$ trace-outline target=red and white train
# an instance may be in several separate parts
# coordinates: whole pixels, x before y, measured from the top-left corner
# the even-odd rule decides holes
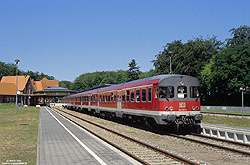
[[[63,98],[63,106],[69,109],[82,110],[87,110],[100,115],[111,117],[124,118],[128,120],[143,121],[147,124],[153,125],[170,126],[178,129],[179,126],[190,126],[199,128],[199,124],[203,117],[200,112],[199,83],[198,79],[190,76],[184,75],[166,74],[168,75],[160,75],[156,76],[133,81],[90,90],[68,96]]]

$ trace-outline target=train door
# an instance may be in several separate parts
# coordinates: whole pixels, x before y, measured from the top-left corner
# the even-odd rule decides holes
[[[117,110],[120,111],[121,109],[121,91],[119,89],[118,93],[117,104]]]
[[[122,118],[122,114],[121,107],[122,109],[121,104],[121,92],[119,89],[117,99],[117,106],[116,117],[118,117]]]
[[[88,96],[88,105],[90,108],[91,104],[91,96]]]

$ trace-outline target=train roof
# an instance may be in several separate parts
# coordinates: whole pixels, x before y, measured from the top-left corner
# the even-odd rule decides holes
[[[107,87],[99,88],[91,90],[86,91],[72,95],[68,96],[65,97],[67,97],[80,95],[87,94],[97,93],[107,91],[118,90],[126,88],[130,88],[138,86],[142,86],[147,85],[159,83],[161,80],[172,77],[181,77],[179,76],[186,77],[192,77],[190,76],[185,75],[171,74],[162,74],[164,75],[159,75],[151,77],[141,79],[132,81],[119,84],[113,85]]]

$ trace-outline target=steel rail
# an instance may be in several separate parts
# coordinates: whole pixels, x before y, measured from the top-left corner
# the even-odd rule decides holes
[[[107,128],[98,124],[85,119],[78,116],[72,114],[68,112],[63,111],[57,108],[56,109],[60,111],[76,118],[84,121],[90,124],[94,125],[107,131],[111,132],[124,138],[129,140],[146,147],[157,152],[162,154],[175,160],[181,162],[185,164],[196,165],[200,164],[182,157],[169,152],[156,147],[146,143],[140,141],[127,136],[110,129]],[[143,164],[148,164],[148,163],[141,159],[129,152],[112,143],[112,142],[105,139],[98,135],[92,131],[82,126],[74,121],[63,115],[63,116],[76,124],[92,133],[96,136],[105,141],[111,145],[117,148]]]
[[[200,137],[209,139],[216,140],[223,142],[232,143],[230,144],[238,145],[246,147],[249,147],[250,149],[250,144],[243,143],[234,141],[226,140],[227,139],[222,139],[215,137],[208,136],[194,133],[191,133],[191,135]]]
[[[232,148],[222,146],[215,144],[210,143],[198,140],[193,139],[186,137],[178,135],[172,134],[169,135],[171,136],[182,139],[197,143],[205,145],[210,146],[217,148],[222,149],[233,152],[246,155],[249,156],[250,156],[250,152],[246,152],[246,151],[239,150]]]

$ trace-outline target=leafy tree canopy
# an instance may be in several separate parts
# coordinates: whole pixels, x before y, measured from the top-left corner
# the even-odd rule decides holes
[[[117,70],[119,71],[106,71],[89,73],[83,74],[76,78],[74,82],[71,85],[71,89],[79,91],[86,90],[95,87],[105,84],[117,84],[128,81],[127,80],[127,72],[122,70]]]
[[[16,68],[17,68],[16,64],[10,63],[6,64],[6,63],[0,61],[0,78],[1,80],[2,76],[14,76],[16,75]],[[47,74],[37,72],[29,71],[26,72],[19,69],[17,71],[18,71],[18,75],[30,75],[32,79],[36,80],[37,81],[38,81],[44,78],[45,77],[50,80],[54,80],[55,78],[53,76],[45,75]]]
[[[236,28],[233,28],[229,31],[233,37],[226,40],[227,41],[226,46],[230,46],[237,45],[241,44],[241,45],[245,43],[245,42],[249,42],[250,40],[250,27],[245,25],[243,26],[239,26],[241,27],[234,29]]]
[[[220,50],[222,43],[216,39],[216,37],[205,39],[201,38],[203,37],[199,37],[192,40],[190,40],[186,43],[184,44],[180,41],[182,40],[174,41],[171,43],[167,43],[163,51],[156,55],[156,60],[153,61],[155,68],[156,75],[157,74],[164,74],[169,73],[170,57],[171,55],[172,63],[172,73],[177,74],[183,74],[192,76],[200,78],[200,72],[202,69],[204,65],[208,63],[210,58]],[[169,53],[171,50],[172,54]]]

